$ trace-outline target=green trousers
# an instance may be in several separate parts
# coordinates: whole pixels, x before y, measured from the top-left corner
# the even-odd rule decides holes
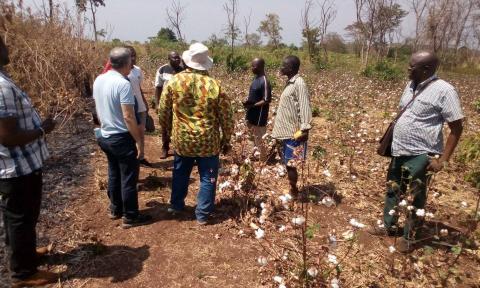
[[[391,229],[397,224],[398,218],[398,212],[390,216],[390,211],[396,208],[401,199],[406,199],[410,194],[413,198],[413,202],[407,205],[412,205],[419,210],[425,207],[427,195],[427,189],[429,178],[426,169],[429,163],[429,158],[427,154],[415,156],[409,156],[393,157],[388,170],[387,179],[387,190],[385,199],[384,216],[384,224],[386,229]],[[416,217],[415,210],[412,210],[408,218],[404,227],[404,236],[407,240],[413,238],[412,228],[420,224],[423,218]]]

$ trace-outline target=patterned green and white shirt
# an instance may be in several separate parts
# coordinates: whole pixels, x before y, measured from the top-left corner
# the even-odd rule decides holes
[[[168,131],[172,131],[171,139],[176,153],[182,156],[191,157],[207,157],[218,155],[224,144],[229,143],[234,127],[232,106],[226,95],[222,91],[219,83],[205,72],[188,69],[173,76],[164,87],[161,97],[159,112],[159,121],[161,126]]]

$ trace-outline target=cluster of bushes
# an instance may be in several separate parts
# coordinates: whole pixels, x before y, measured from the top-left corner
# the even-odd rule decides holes
[[[362,75],[367,76],[365,77],[375,78],[386,81],[394,81],[402,79],[404,76],[404,71],[398,66],[387,61],[380,61],[376,63],[368,66],[362,71]]]

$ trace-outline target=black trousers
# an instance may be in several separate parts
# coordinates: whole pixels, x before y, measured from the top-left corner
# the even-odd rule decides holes
[[[6,244],[9,251],[10,264],[10,268],[13,278],[23,279],[37,272],[38,261],[36,251],[36,225],[38,221],[40,210],[42,191],[42,171],[38,170],[30,174],[19,177],[7,179],[0,179],[0,194],[1,198],[0,205],[2,211],[6,237]]]

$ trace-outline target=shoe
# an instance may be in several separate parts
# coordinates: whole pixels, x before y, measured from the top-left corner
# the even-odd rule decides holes
[[[112,220],[117,220],[121,218],[122,218],[122,214],[118,214],[111,212],[109,214],[109,218]]]
[[[38,257],[43,257],[47,255],[50,251],[49,252],[49,247],[39,247],[37,248],[36,249],[36,253]]]
[[[180,214],[184,211],[180,210],[179,210],[169,207],[167,210],[167,212],[173,215]]]
[[[399,253],[404,253],[404,254],[412,252],[414,250],[414,246],[415,242],[413,241],[408,240],[403,237],[402,237],[398,239],[396,245],[397,251],[401,252]]]
[[[164,159],[168,158],[168,150],[170,149],[162,148],[162,151],[160,155],[160,159]]]
[[[12,287],[14,288],[27,287],[34,287],[43,286],[49,284],[55,283],[59,280],[59,275],[56,273],[45,271],[39,271],[34,274],[24,279],[12,279]]]
[[[145,159],[141,159],[139,162],[141,166],[142,165],[150,168],[154,166],[148,161],[144,158]]]
[[[139,226],[145,225],[150,223],[152,219],[152,216],[144,214],[140,214],[135,218],[129,218],[123,217],[123,221],[122,228],[126,229],[134,227]]]
[[[391,237],[398,236],[399,232],[398,229],[389,229],[382,227],[374,226],[370,228],[365,231],[371,235],[381,237]]]
[[[198,220],[197,218],[197,224],[200,226],[204,226],[208,225],[208,221],[206,220]]]

